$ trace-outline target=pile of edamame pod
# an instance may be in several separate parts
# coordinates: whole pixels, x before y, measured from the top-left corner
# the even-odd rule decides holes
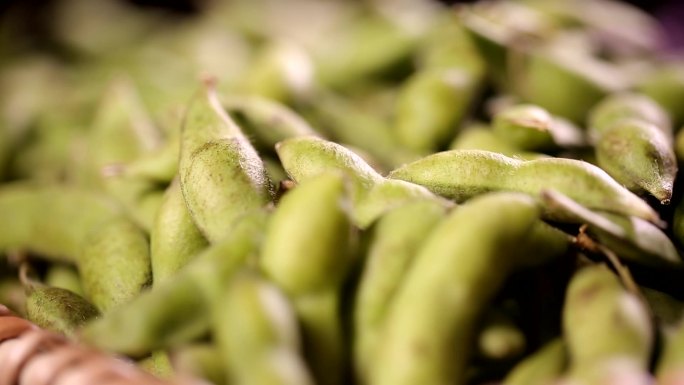
[[[498,0],[450,8],[428,0],[312,1],[243,0],[206,2],[193,13],[181,14],[106,0],[53,0],[40,34],[25,37],[10,11],[4,17],[0,65],[0,303],[45,329],[62,333],[73,341],[127,358],[163,379],[186,374],[214,384],[522,385],[684,384],[684,205],[678,167],[684,156],[684,61],[662,54],[659,24],[637,9],[611,0]]]

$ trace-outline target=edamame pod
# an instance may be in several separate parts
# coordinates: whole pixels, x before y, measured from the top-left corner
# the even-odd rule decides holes
[[[579,270],[571,280],[566,295],[566,299],[563,311],[563,331],[569,354],[570,366],[565,379],[569,383],[579,383],[588,385],[614,383],[650,384],[651,380],[648,374],[648,365],[654,342],[653,326],[645,304],[635,296],[622,287],[618,278],[605,265],[592,265]]]
[[[100,315],[100,313],[95,306],[82,297],[70,291],[65,289],[46,286],[37,286],[28,289],[28,294],[26,300],[26,311],[27,317],[30,321],[43,328],[66,335],[70,337],[74,337],[77,331],[90,320]]]
[[[449,146],[449,150],[482,150],[499,153],[509,157],[526,160],[531,160],[546,157],[543,153],[525,152],[517,148],[494,133],[492,129],[484,125],[477,124],[465,129],[456,136]]]
[[[223,357],[224,365],[231,383],[248,384],[279,384],[304,385],[313,383],[305,363],[299,352],[300,344],[295,313],[285,296],[275,286],[259,277],[255,273],[243,272],[233,278],[224,293],[214,304],[213,328],[219,349]],[[262,382],[266,376],[270,379],[266,382]]]
[[[416,253],[426,236],[446,215],[446,208],[434,201],[409,202],[392,210],[381,216],[371,230],[371,242],[356,296],[354,318],[354,359],[357,375],[367,380],[375,357],[375,352],[389,306],[410,268]]]
[[[540,215],[540,211],[532,199],[522,194],[510,193],[496,193],[479,197],[456,209],[432,231],[419,251],[389,310],[371,376],[371,384],[380,385],[464,383],[468,360],[477,320],[516,262],[516,251]]]
[[[150,235],[150,244],[151,264],[154,286],[158,285],[169,278],[184,266],[203,249],[207,246],[207,241],[195,224],[190,214],[182,194],[179,181],[176,179],[169,187],[165,193],[163,202],[157,214],[154,225]]]
[[[493,119],[493,129],[494,133],[521,150],[540,151],[546,151],[558,148],[575,147],[584,144],[582,132],[570,122],[555,117],[542,108],[534,105],[521,104],[506,108],[495,115]]]
[[[346,175],[351,186],[352,199],[357,199],[365,194],[368,189],[384,179],[358,155],[338,144],[315,137],[298,137],[279,142],[276,146],[276,150],[283,166],[290,177],[297,182],[302,182],[319,174],[331,171],[340,172]]]
[[[588,126],[594,133],[600,135],[601,131],[610,127],[621,120],[630,119],[636,119],[645,121],[652,124],[658,128],[670,138],[673,132],[671,120],[669,116],[658,103],[649,97],[643,94],[632,92],[620,92],[622,93],[613,94],[605,98],[592,108],[588,117]]]
[[[123,218],[119,218],[103,224],[92,231],[85,240],[82,252],[78,262],[78,268],[82,279],[84,291],[89,299],[103,312],[126,303],[138,296],[142,290],[151,284],[152,276],[150,261],[149,242],[145,233],[136,225],[129,220]]]
[[[620,256],[638,263],[657,266],[670,266],[683,263],[679,253],[666,234],[654,225],[637,217],[624,216],[615,214],[594,212],[581,205],[564,195],[552,190],[544,190],[541,194],[542,200],[545,204],[547,209],[554,212],[572,222],[588,224],[587,232]]]
[[[558,338],[548,343],[536,352],[518,363],[504,379],[502,385],[547,385],[560,376],[567,363],[567,356],[565,344],[560,338]]]
[[[389,178],[405,180],[425,186],[435,193],[457,201],[463,201],[474,196],[488,191],[505,190],[522,192],[536,196],[544,189],[555,189],[565,194],[588,208],[635,216],[656,223],[661,223],[658,215],[647,203],[620,185],[601,169],[588,163],[571,159],[547,158],[528,161],[522,161],[491,152],[474,150],[452,150],[431,155],[390,172]]]
[[[197,343],[199,344],[186,345],[173,350],[170,356],[171,362],[175,372],[181,375],[186,375],[207,380],[216,385],[223,385],[227,383],[225,371],[229,370],[224,367],[223,361],[217,347],[211,343]]]
[[[209,312],[211,300],[221,295],[226,283],[232,276],[259,247],[266,219],[266,212],[258,211],[247,215],[236,224],[227,238],[211,246],[195,258],[183,269],[165,283],[141,294],[129,303],[111,311],[103,317],[86,326],[83,336],[86,341],[106,350],[136,356],[140,356],[155,350],[169,347],[198,338],[209,330]]]
[[[291,137],[317,135],[316,131],[299,115],[288,107],[275,101],[256,96],[244,96],[240,97],[225,97],[220,100],[224,108],[234,115],[238,115],[246,121],[244,128],[250,137],[254,137],[260,148],[272,150],[277,143]]]
[[[66,289],[80,296],[84,296],[82,283],[79,275],[77,269],[72,266],[63,264],[54,264],[49,267],[44,280],[47,286]]]
[[[472,73],[457,67],[445,68],[427,69],[414,73],[402,86],[397,101],[395,116],[395,129],[397,137],[405,147],[409,148],[418,153],[428,154],[442,147],[454,136],[458,129],[458,125],[468,112],[477,96],[477,90],[481,79]]]
[[[675,124],[684,124],[684,64],[680,61],[673,61],[664,63],[655,67],[653,71],[642,79],[637,85],[637,89],[654,100],[667,111]]]
[[[324,173],[301,183],[282,198],[267,228],[260,264],[265,273],[291,298],[302,326],[306,356],[311,361],[313,375],[320,384],[338,384],[342,380],[343,338],[340,322],[339,301],[341,286],[352,261],[350,248],[352,239],[351,224],[348,219],[344,176],[337,173]]]
[[[42,257],[76,263],[87,235],[92,230],[113,219],[122,217],[122,213],[118,206],[99,194],[72,186],[44,185],[24,183],[3,185],[0,189],[0,210],[3,214],[3,219],[0,223],[0,250],[19,249],[33,252]]]
[[[187,111],[182,131],[179,173],[182,193],[191,215],[197,225],[209,242],[214,242],[226,236],[234,221],[246,213],[260,209],[272,200],[272,188],[262,161],[240,129],[224,111],[211,85],[207,85],[207,89],[194,99]]]
[[[171,364],[168,353],[162,349],[155,351],[149,356],[137,362],[138,367],[139,367],[158,378],[165,379],[171,379],[174,375],[174,370]]]

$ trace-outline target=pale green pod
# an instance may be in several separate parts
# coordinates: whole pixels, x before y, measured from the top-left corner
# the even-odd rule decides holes
[[[519,81],[516,90],[520,97],[527,101],[545,108],[551,113],[568,119],[578,124],[583,122],[592,106],[601,100],[605,95],[622,90],[628,86],[628,82],[615,66],[591,56],[567,50],[563,46],[554,46],[551,40],[546,47],[530,53],[525,57],[524,68],[519,76]]]
[[[174,346],[194,340],[206,334],[209,330],[211,302],[222,294],[226,284],[237,270],[245,264],[247,260],[255,255],[259,249],[266,220],[266,213],[262,211],[249,214],[236,223],[229,236],[205,250],[167,282],[141,294],[130,302],[112,310],[100,319],[88,324],[82,336],[86,341],[105,350],[135,356],[141,356],[156,350]]]
[[[579,128],[570,122],[561,118],[555,117],[542,108],[534,105],[521,104],[506,108],[494,115],[492,126],[494,133],[518,149],[536,151],[546,151],[559,148],[576,147],[584,144],[583,134]]]
[[[516,262],[517,246],[523,242],[530,229],[539,218],[540,211],[532,199],[522,194],[508,193],[497,193],[479,197],[456,209],[432,231],[419,251],[389,310],[372,372],[370,384],[379,385],[464,383],[470,350],[478,320]]]
[[[292,179],[299,183],[323,173],[333,171],[342,173],[346,175],[351,186],[352,199],[357,200],[374,185],[382,181],[383,177],[379,174],[359,156],[341,145],[315,137],[300,137],[289,139],[276,144],[276,151],[285,170]]]
[[[337,28],[334,34],[327,34],[324,42],[316,47],[312,55],[316,70],[316,79],[322,84],[334,88],[343,88],[355,83],[359,83],[370,78],[387,72],[408,61],[417,43],[417,39],[406,29],[382,16],[378,13],[374,14],[366,12]]]
[[[398,96],[396,105],[394,127],[397,137],[405,147],[409,148],[418,153],[426,154],[433,152],[451,140],[458,130],[459,124],[469,111],[478,93],[477,90],[481,81],[480,78],[463,69],[454,67],[450,68],[427,69],[416,73],[403,84]]]
[[[153,282],[155,286],[160,284],[171,277],[182,268],[203,249],[207,247],[208,242],[194,223],[184,199],[181,190],[180,183],[176,178],[166,191],[160,208],[157,214],[154,225],[150,234],[150,253]]]
[[[489,191],[503,190],[523,192],[536,197],[544,189],[554,189],[570,197],[588,208],[635,216],[657,223],[661,222],[658,215],[646,202],[620,185],[601,169],[588,163],[571,159],[547,158],[528,161],[522,161],[491,152],[474,150],[452,150],[431,155],[406,165],[390,173],[389,178],[404,180],[422,185],[438,194],[457,201],[463,201],[474,196]]]
[[[113,308],[130,301],[139,295],[142,290],[151,284],[152,276],[150,260],[149,242],[146,235],[137,225],[126,219],[115,219],[100,226],[92,231],[84,241],[83,248],[78,261],[78,267],[82,280],[85,294],[102,312],[106,312]]]
[[[339,310],[339,299],[341,286],[353,261],[351,251],[352,239],[351,224],[347,213],[348,205],[344,177],[337,173],[326,173],[301,183],[282,198],[269,223],[260,260],[261,268],[292,300],[301,323],[307,357],[311,363],[314,376],[320,384],[336,384],[341,381],[343,344]]]
[[[59,288],[49,287],[32,287],[28,292],[26,299],[26,315],[29,320],[39,326],[48,330],[60,333],[70,337],[74,337],[80,328],[90,320],[101,315],[96,307],[84,298],[68,290]]]
[[[493,130],[486,126],[475,125],[460,132],[451,143],[449,147],[450,150],[481,150],[499,153],[509,157],[526,160],[530,160],[542,158],[547,156],[541,153],[525,152],[515,147],[494,133]]]
[[[59,288],[66,289],[80,296],[84,296],[83,288],[80,277],[76,268],[72,266],[63,264],[53,264],[49,267],[44,280],[46,285]]]
[[[367,107],[362,105],[363,101],[349,96],[341,97],[332,93],[327,93],[317,96],[315,102],[307,106],[312,116],[317,122],[317,126],[336,142],[349,144],[362,149],[371,154],[380,161],[383,166],[392,167],[414,159],[418,156],[403,146],[397,138],[392,126],[390,116],[384,116],[383,111],[379,111],[378,102],[372,100]],[[380,105],[390,104],[389,109],[394,105],[394,100]]]
[[[429,233],[446,215],[446,209],[437,202],[430,200],[409,202],[395,208],[380,217],[371,229],[370,244],[355,300],[354,325],[355,334],[353,343],[355,370],[358,375],[367,380],[372,366],[379,337],[382,332],[387,309],[409,270],[417,251]]]
[[[684,324],[681,320],[674,328],[665,329],[663,337],[663,342],[664,346],[656,366],[655,373],[659,385],[676,385],[680,383],[684,377]]]
[[[180,142],[179,135],[176,134],[167,139],[165,143],[160,147],[152,151],[148,152],[133,160],[124,164],[115,164],[105,168],[104,173],[113,177],[137,178],[158,183],[170,183],[177,173],[178,169]]]
[[[171,362],[175,372],[181,375],[185,375],[206,380],[215,385],[222,385],[227,384],[226,374],[227,368],[224,368],[223,361],[217,347],[211,343],[198,343],[183,346],[173,350],[170,355]]]
[[[671,119],[666,111],[655,101],[649,97],[643,94],[632,92],[623,92],[621,93],[613,94],[604,99],[592,108],[588,118],[588,125],[590,129],[596,136],[600,136],[603,130],[608,129],[620,120],[631,119],[636,119],[645,121],[652,124],[658,128],[670,138],[673,132]]]
[[[446,208],[453,206],[453,203],[431,192],[425,187],[405,181],[399,180],[386,179],[381,182],[376,184],[360,199],[352,204],[352,218],[355,225],[362,229],[364,229],[371,225],[375,220],[390,210],[408,203],[416,201],[428,201]]]
[[[257,384],[256,379],[264,375],[260,372],[265,370],[273,376],[268,383],[279,384],[314,384],[300,352],[300,341],[295,313],[285,295],[269,282],[253,273],[245,272],[234,277],[221,298],[216,299],[213,318],[213,330],[219,350],[222,356],[230,383]],[[278,368],[273,356],[288,363],[289,370],[283,371]]]
[[[549,342],[537,351],[520,362],[511,370],[503,380],[502,385],[547,385],[560,376],[567,365],[567,356],[565,344],[559,337]]]
[[[668,112],[674,123],[680,125],[684,123],[684,63],[674,61],[672,62],[666,62],[658,66],[650,74],[639,81],[637,85],[637,90],[653,99]]]
[[[349,246],[351,231],[345,199],[345,186],[343,177],[339,174],[326,173],[301,183],[282,198],[268,225],[260,263],[265,272],[290,295],[306,294],[340,285],[350,263]]]
[[[642,383],[648,383],[648,366],[654,343],[654,334],[649,313],[644,303],[637,297],[622,286],[617,276],[604,265],[593,265],[576,272],[568,287],[563,312],[563,331],[570,359],[570,366],[566,375],[568,379],[588,385],[614,383],[629,383],[641,378]]]
[[[274,39],[262,47],[244,75],[242,87],[246,93],[282,102],[286,102],[305,97],[310,93],[314,83],[314,69],[311,57],[303,48],[294,43],[283,40]]]
[[[151,355],[137,362],[137,366],[160,379],[170,379],[174,376],[175,372],[171,364],[169,356],[167,352],[163,350],[158,350],[151,353]]]
[[[227,236],[227,232],[235,220],[246,213],[260,209],[272,200],[272,188],[263,163],[254,149],[237,126],[224,111],[211,86],[207,86],[208,88],[195,97],[186,114],[182,132],[179,170],[180,182],[184,199],[197,226],[210,243]]]
[[[277,143],[291,137],[317,135],[316,131],[302,117],[285,105],[259,96],[232,96],[222,98],[221,102],[224,108],[232,115],[245,121],[243,128],[246,134],[259,144],[257,145],[261,148],[272,150]]]
[[[672,147],[672,142],[661,129],[650,123],[640,120],[621,120],[606,128],[602,129],[596,140],[595,149],[598,165],[620,183],[630,190],[639,193],[647,193],[655,197],[663,204],[669,204],[677,171],[677,159]]]
[[[496,361],[511,360],[521,355],[525,350],[527,344],[525,335],[518,325],[516,325],[509,315],[502,311],[497,309],[490,309],[485,315],[480,330],[478,331],[476,355],[487,360]]]
[[[3,214],[3,219],[0,223],[0,250],[21,249],[33,252],[42,257],[74,263],[78,260],[82,246],[89,232],[110,220],[122,217],[122,213],[118,206],[100,194],[72,186],[50,186],[24,183],[6,184],[0,188],[0,210]]]
[[[601,243],[622,257],[641,264],[657,266],[668,266],[681,265],[682,261],[676,248],[666,234],[656,226],[651,223],[636,217],[592,211],[574,201],[561,193],[551,190],[544,190],[541,194],[541,199],[545,203],[547,210],[554,212],[556,216],[563,217],[570,222],[580,223],[588,225],[587,231]]]

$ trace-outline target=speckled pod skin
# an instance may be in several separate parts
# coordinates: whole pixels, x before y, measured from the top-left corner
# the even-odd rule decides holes
[[[100,313],[95,306],[82,297],[68,290],[54,287],[35,287],[30,289],[26,299],[26,310],[28,319],[43,328],[66,335],[70,337],[74,337],[77,331],[90,320],[100,315]]]
[[[602,132],[595,144],[597,161],[600,167],[605,170],[619,182],[632,191],[639,193],[649,193],[665,204],[669,204],[672,194],[673,185],[677,172],[677,160],[670,140],[654,125],[638,120],[622,120]]]
[[[184,199],[196,224],[210,243],[227,236],[230,228],[235,220],[246,213],[260,209],[272,200],[272,187],[268,179],[264,165],[255,150],[237,126],[226,113],[210,86],[207,90],[196,95],[187,111],[182,129],[179,171],[181,187]]]
[[[260,261],[261,269],[291,298],[302,327],[306,354],[311,363],[312,371],[317,381],[322,384],[339,384],[342,378],[343,339],[340,321],[339,297],[342,283],[353,261],[351,251],[351,223],[347,213],[345,179],[339,173],[325,173],[301,183],[282,198],[268,226]]]
[[[673,146],[672,127],[667,113],[651,99],[643,95],[637,94],[625,93],[611,96],[605,99],[594,108],[590,117],[590,135],[594,141],[597,163],[619,182],[632,191],[651,194],[664,204],[668,204],[671,198],[674,180],[677,173],[677,161]]]
[[[431,155],[402,167],[390,173],[389,178],[405,180],[425,186],[435,193],[457,201],[462,201],[488,191],[506,190],[522,192],[536,196],[544,189],[556,189],[589,208],[635,216],[654,222],[660,223],[658,215],[647,203],[620,185],[601,169],[586,162],[569,159],[551,158],[526,161],[522,161],[491,152],[475,150],[452,150]]]
[[[610,384],[650,384],[648,366],[654,342],[653,326],[647,309],[642,301],[622,287],[616,275],[603,265],[594,265],[582,269],[571,279],[566,295],[566,300],[563,311],[563,331],[569,354],[570,364],[564,383],[576,383],[589,385]]]
[[[150,235],[150,249],[153,279],[154,285],[158,285],[167,280],[185,265],[203,249],[209,244],[193,221],[182,194],[179,181],[175,180],[166,190],[162,204],[157,214],[154,225]]]
[[[209,330],[211,301],[221,295],[226,284],[237,270],[259,249],[266,220],[266,212],[256,212],[246,216],[235,224],[229,237],[209,247],[167,282],[141,294],[129,303],[112,310],[103,317],[89,324],[84,330],[83,337],[86,341],[106,350],[134,356],[142,356],[153,351],[193,340],[202,336]]]
[[[314,384],[300,352],[301,344],[296,316],[291,304],[282,292],[275,286],[253,272],[243,272],[235,277],[228,286],[222,298],[217,298],[214,308],[213,329],[217,345],[222,356],[230,383],[248,384],[299,385]],[[268,381],[262,382],[267,377]]]
[[[456,209],[432,231],[419,251],[389,310],[369,383],[373,385],[430,384],[464,384],[470,348],[478,319],[516,262],[515,252],[539,217],[540,211],[532,199],[522,194],[508,193],[497,193],[480,197]]]
[[[150,261],[149,241],[146,234],[136,224],[126,219],[114,219],[93,230],[84,241],[84,245],[78,263],[78,268],[82,279],[84,291],[87,297],[103,312],[128,302],[138,296],[142,290],[151,284],[152,276]]]

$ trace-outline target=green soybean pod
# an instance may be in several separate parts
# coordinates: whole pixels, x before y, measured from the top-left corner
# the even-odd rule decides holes
[[[362,229],[366,229],[369,226],[378,218],[390,210],[412,202],[421,201],[428,201],[446,208],[452,207],[454,203],[436,195],[423,186],[400,180],[395,180],[387,179],[376,184],[360,199],[352,204],[352,218],[355,225]]]
[[[352,238],[351,225],[348,215],[344,176],[337,173],[324,173],[300,184],[282,198],[268,226],[260,261],[261,268],[293,301],[297,315],[302,325],[306,356],[311,361],[313,375],[320,384],[338,384],[342,379],[343,339],[340,321],[339,304],[341,286],[352,262],[350,246]]]
[[[665,329],[663,339],[664,347],[656,366],[655,374],[659,385],[675,385],[680,383],[684,377],[684,323],[680,320],[676,326]]]
[[[122,217],[122,212],[116,204],[100,194],[79,187],[60,185],[46,185],[26,183],[13,183],[0,186],[0,210],[3,214],[3,219],[0,223],[0,250],[19,249],[30,251],[44,258],[73,263],[78,261],[83,243],[91,230],[110,220]]]
[[[506,108],[494,115],[493,122],[493,129],[494,133],[521,150],[542,151],[547,151],[559,148],[577,147],[584,144],[583,134],[578,127],[568,121],[553,116],[544,109],[538,106],[526,104],[522,104]]]
[[[370,244],[355,300],[354,325],[354,361],[357,375],[368,380],[368,374],[373,365],[373,361],[377,344],[389,306],[410,268],[417,251],[430,231],[446,216],[446,208],[433,200],[406,203],[382,215],[371,229]]]
[[[150,245],[151,265],[154,285],[158,285],[167,280],[183,267],[204,248],[208,245],[207,241],[195,224],[190,214],[182,194],[179,182],[176,178],[165,192],[164,199],[156,217],[153,229],[150,234]]]
[[[96,307],[84,298],[66,289],[46,286],[36,286],[28,289],[28,293],[26,299],[26,313],[29,320],[42,328],[63,334],[70,337],[74,337],[80,328],[92,319],[101,315]]]
[[[103,312],[107,311],[131,300],[139,295],[141,291],[150,285],[152,277],[150,258],[149,243],[147,236],[137,225],[125,218],[118,218],[103,224],[92,231],[85,240],[82,252],[78,262],[78,268],[82,278],[84,290],[88,298]]]
[[[248,214],[235,224],[227,237],[206,249],[173,277],[163,284],[144,292],[128,303],[113,309],[101,318],[90,323],[84,329],[83,340],[105,350],[135,356],[141,356],[156,350],[178,345],[200,337],[208,332],[211,300],[221,295],[223,288],[233,275],[251,256],[255,255],[260,245],[267,214],[263,211]]]
[[[507,374],[502,383],[504,385],[547,385],[560,377],[567,364],[567,356],[565,344],[560,337],[549,342],[537,351],[520,362]]]
[[[157,183],[170,183],[177,174],[178,169],[180,142],[180,135],[174,133],[159,147],[151,151],[147,152],[128,162],[122,163],[115,163],[105,167],[103,171],[105,176],[135,179],[140,179]]]
[[[640,299],[623,288],[618,278],[604,265],[594,265],[584,268],[575,273],[568,286],[563,312],[563,332],[568,349],[570,366],[566,375],[567,380],[589,385],[612,383],[649,383],[648,367],[654,341],[653,326],[646,306]]]
[[[222,105],[232,115],[245,121],[242,127],[246,131],[247,135],[254,138],[260,148],[272,150],[277,143],[288,138],[299,136],[317,135],[316,131],[302,117],[285,105],[269,99],[257,96],[232,96],[220,98]]]
[[[656,65],[654,70],[649,74],[641,79],[636,86],[637,90],[653,99],[668,112],[674,123],[680,125],[684,123],[684,105],[682,101],[684,98],[684,64],[680,61],[672,61]]]
[[[478,93],[477,90],[481,81],[479,77],[468,71],[457,67],[446,68],[426,69],[415,73],[402,85],[397,100],[395,115],[395,127],[396,135],[404,146],[422,154],[428,154],[448,143],[458,130],[458,126],[470,109]]]
[[[251,384],[314,384],[300,352],[300,343],[295,313],[285,295],[272,284],[252,272],[243,272],[236,275],[226,289],[222,298],[217,298],[214,307],[213,328],[219,350],[222,356],[230,383]],[[261,382],[267,377],[268,382]]]
[[[598,135],[603,130],[608,128],[620,120],[633,119],[643,120],[654,125],[669,137],[671,137],[673,132],[671,119],[667,112],[655,101],[649,97],[643,94],[634,92],[620,92],[609,96],[605,98],[592,108],[588,118],[588,127]]]
[[[632,191],[639,193],[647,193],[655,197],[663,204],[669,204],[678,167],[675,153],[672,147],[672,138],[667,136],[661,129],[643,120],[633,119],[629,120],[621,120],[604,129],[599,133],[595,145],[595,149],[598,165],[611,175],[617,181]]]
[[[548,158],[526,161],[510,158],[500,154],[477,150],[452,150],[431,155],[395,170],[389,174],[389,178],[399,179],[422,185],[438,194],[457,201],[463,201],[474,196],[488,191],[505,190],[522,192],[536,196],[544,189],[555,189],[589,208],[639,217],[657,223],[661,222],[656,212],[644,201],[620,185],[601,169],[588,163],[571,159]]]
[[[163,379],[169,379],[173,377],[175,373],[171,364],[169,356],[167,352],[163,350],[158,350],[153,352],[147,357],[137,362],[137,366],[157,377]]]
[[[566,221],[587,225],[587,232],[601,243],[622,257],[631,261],[642,264],[663,267],[680,265],[682,261],[676,248],[666,234],[656,226],[639,218],[589,210],[566,196],[554,190],[545,190],[540,194],[547,210],[555,212],[554,215],[564,217]]]
[[[508,193],[496,193],[479,197],[457,208],[432,231],[419,251],[389,310],[372,372],[370,384],[379,385],[464,383],[468,360],[477,320],[505,279],[507,274],[516,264],[516,246],[522,243],[534,224],[539,219],[540,211],[532,199],[522,194]]]
[[[272,188],[263,163],[254,149],[238,127],[223,109],[211,85],[207,85],[207,90],[196,96],[187,110],[182,131],[179,171],[182,193],[191,215],[197,225],[209,242],[217,241],[225,236],[235,220],[246,213],[260,209],[272,200]]]
[[[384,179],[358,155],[339,144],[316,137],[298,137],[279,142],[276,146],[276,151],[285,170],[292,179],[299,183],[325,172],[341,172],[347,176],[351,187],[352,199],[359,199],[370,188]]]
[[[505,140],[494,133],[492,129],[486,125],[474,124],[461,131],[454,139],[449,146],[449,150],[482,150],[499,153],[509,157],[527,160],[537,159],[547,157],[543,153],[525,152],[515,147],[510,143]]]
[[[196,343],[179,347],[173,350],[170,355],[171,362],[175,372],[179,374],[204,379],[216,385],[222,385],[227,384],[226,374],[227,368],[224,367],[223,361],[217,347],[212,343]]]
[[[80,296],[84,296],[82,283],[80,277],[76,268],[72,266],[64,264],[52,264],[48,269],[44,281],[47,286],[66,289]]]

